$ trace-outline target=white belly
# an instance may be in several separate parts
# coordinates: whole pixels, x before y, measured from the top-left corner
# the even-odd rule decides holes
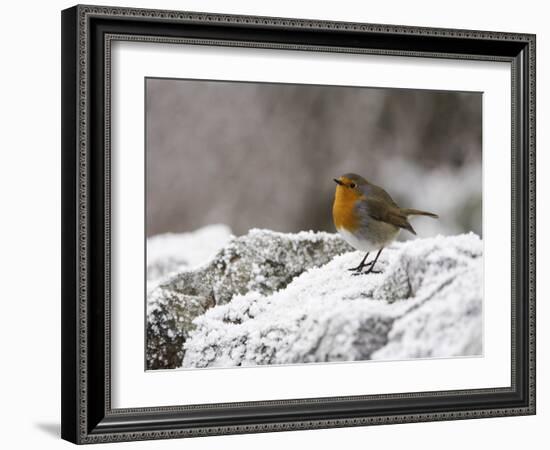
[[[350,232],[343,228],[339,228],[338,231],[344,240],[354,248],[361,251],[366,252],[377,251],[384,247],[388,244],[392,242],[397,236],[399,230],[386,241],[382,242],[375,242],[365,239],[354,234]]]

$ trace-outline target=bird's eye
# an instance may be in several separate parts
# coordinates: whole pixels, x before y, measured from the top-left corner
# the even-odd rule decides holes
[[[356,187],[356,184],[354,183],[352,183],[348,186],[353,189]]]

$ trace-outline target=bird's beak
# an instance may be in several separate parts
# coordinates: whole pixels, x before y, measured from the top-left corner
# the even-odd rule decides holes
[[[339,185],[343,185],[344,183],[338,179],[334,179],[335,182]]]

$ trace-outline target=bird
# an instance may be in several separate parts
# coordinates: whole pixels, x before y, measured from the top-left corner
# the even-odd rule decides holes
[[[409,216],[419,215],[438,218],[438,214],[411,208],[400,208],[387,192],[381,187],[371,183],[361,176],[353,173],[348,173],[334,179],[336,187],[332,211],[335,227],[344,240],[354,248],[367,253],[358,266],[349,269],[355,275],[374,273],[381,273],[373,269],[383,249],[396,239],[401,230],[404,229],[416,235],[415,231],[408,220]],[[377,250],[375,258],[371,262],[366,263],[369,253]],[[367,271],[362,270],[369,265]]]

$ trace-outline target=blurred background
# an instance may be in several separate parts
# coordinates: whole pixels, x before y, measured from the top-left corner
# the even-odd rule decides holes
[[[285,232],[308,230],[334,231],[331,212],[335,184],[333,179],[347,172],[354,172],[383,187],[400,206],[424,209],[439,214],[440,220],[419,217],[410,220],[420,237],[473,231],[481,235],[482,215],[482,93],[442,92],[436,91],[186,80],[146,79],[147,236],[192,231],[211,224],[226,224],[237,236],[252,228],[264,228]],[[401,233],[401,239],[412,238],[410,233]]]

